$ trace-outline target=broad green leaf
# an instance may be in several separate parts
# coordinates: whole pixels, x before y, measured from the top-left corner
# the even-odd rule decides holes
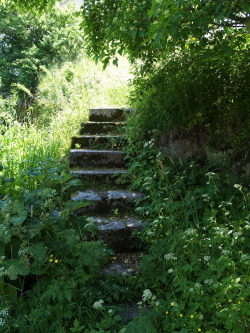
[[[26,220],[27,216],[27,212],[23,211],[20,215],[16,216],[12,216],[10,219],[10,221],[13,225],[18,226],[22,225],[22,223]]]
[[[6,273],[5,273],[9,278],[11,280],[16,280],[19,275],[23,276],[27,276],[30,272],[30,268],[28,264],[29,263],[24,263],[23,261],[15,259],[8,259],[10,260],[6,260],[3,265],[4,268]]]

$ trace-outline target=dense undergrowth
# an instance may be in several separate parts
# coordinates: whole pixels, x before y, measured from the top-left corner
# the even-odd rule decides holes
[[[141,332],[150,327],[149,332],[249,332],[249,299],[250,295],[249,284],[249,195],[246,185],[240,185],[238,179],[229,169],[198,158],[187,161],[167,159],[157,150],[153,139],[143,144],[136,139],[130,141],[130,156],[129,160],[130,172],[133,178],[132,189],[145,192],[146,198],[136,210],[145,220],[145,225],[140,235],[141,240],[148,251],[148,255],[144,257],[142,264],[142,274],[138,282],[145,289],[142,305],[153,307],[153,311],[141,316],[128,326],[128,332]]]

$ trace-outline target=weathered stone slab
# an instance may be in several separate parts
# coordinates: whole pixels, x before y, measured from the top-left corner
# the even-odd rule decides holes
[[[123,122],[82,122],[81,125],[81,129],[80,133],[81,135],[88,134],[96,134],[113,133],[118,131],[121,130],[121,129],[124,124]]]
[[[127,171],[122,169],[113,169],[109,170],[83,170],[71,171],[71,174],[73,174],[83,181],[87,180],[91,182],[92,181],[106,183],[112,184],[112,183],[117,181],[121,175],[123,175],[127,174]]]
[[[90,109],[89,114],[89,121],[99,121],[97,122],[104,121],[118,121],[125,120],[128,115],[130,114],[132,109],[126,109],[108,108],[97,108],[93,109]]]
[[[92,148],[97,146],[108,149],[116,149],[121,148],[125,139],[125,137],[124,136],[116,135],[83,135],[79,136],[76,136],[72,137],[72,141],[71,148],[73,149],[78,148],[77,146],[77,145],[81,146],[79,148]]]
[[[119,168],[125,167],[125,160],[124,162],[125,153],[118,151],[104,150],[102,151],[92,150],[72,149],[70,152],[70,167],[78,167],[91,166],[96,167],[101,166],[111,168],[121,167]]]
[[[138,219],[132,218],[126,218],[114,219],[108,218],[106,219],[101,217],[97,218],[94,217],[99,231],[96,237],[102,240],[112,248],[115,252],[123,252],[130,251],[134,241],[132,237],[132,233],[136,230],[140,231],[141,227],[141,223]]]
[[[78,192],[78,194],[71,199],[74,201],[83,201],[87,200],[91,201],[92,205],[86,207],[82,207],[76,210],[76,214],[80,215],[84,214],[88,212],[94,212],[100,214],[110,214],[114,210],[118,210],[119,213],[127,211],[135,207],[135,200],[144,196],[142,193],[131,192],[127,191],[122,191],[120,190],[103,192],[97,191],[89,190],[85,192]],[[127,223],[131,223],[128,220]]]

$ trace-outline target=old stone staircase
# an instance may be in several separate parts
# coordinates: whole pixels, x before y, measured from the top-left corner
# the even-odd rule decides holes
[[[141,229],[141,222],[134,214],[135,200],[143,197],[143,194],[127,191],[121,184],[117,184],[117,179],[122,175],[126,173],[125,154],[120,150],[125,139],[123,132],[123,126],[125,121],[131,110],[125,110],[112,108],[98,109],[91,109],[89,115],[89,121],[81,123],[81,130],[80,135],[72,137],[72,145],[70,153],[70,166],[72,170],[83,182],[86,190],[77,192],[71,199],[79,202],[88,200],[91,204],[86,207],[80,208],[75,212],[79,215],[85,214],[92,217],[96,222],[98,230],[97,239],[102,239],[109,247],[115,251],[118,261],[114,261],[105,269],[110,273],[126,274],[129,272],[136,272],[138,267],[138,255],[133,251],[134,239],[132,236],[133,232]]]

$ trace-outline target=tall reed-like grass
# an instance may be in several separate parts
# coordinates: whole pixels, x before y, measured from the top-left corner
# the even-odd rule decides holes
[[[129,62],[125,59],[121,58],[119,67],[109,65],[104,72],[101,64],[96,64],[85,56],[83,56],[76,62],[68,62],[60,66],[50,69],[43,68],[43,74],[41,77],[35,102],[33,109],[29,110],[30,116],[26,116],[26,121],[22,123],[16,121],[13,108],[8,110],[8,103],[1,103],[0,108],[2,121],[0,122],[2,134],[0,137],[0,162],[4,165],[6,173],[10,176],[14,176],[21,173],[25,170],[38,167],[41,163],[41,161],[52,160],[57,163],[69,154],[70,145],[72,136],[79,133],[81,121],[87,121],[89,108],[98,107],[126,107],[126,98],[130,89],[128,83],[131,76]]]

